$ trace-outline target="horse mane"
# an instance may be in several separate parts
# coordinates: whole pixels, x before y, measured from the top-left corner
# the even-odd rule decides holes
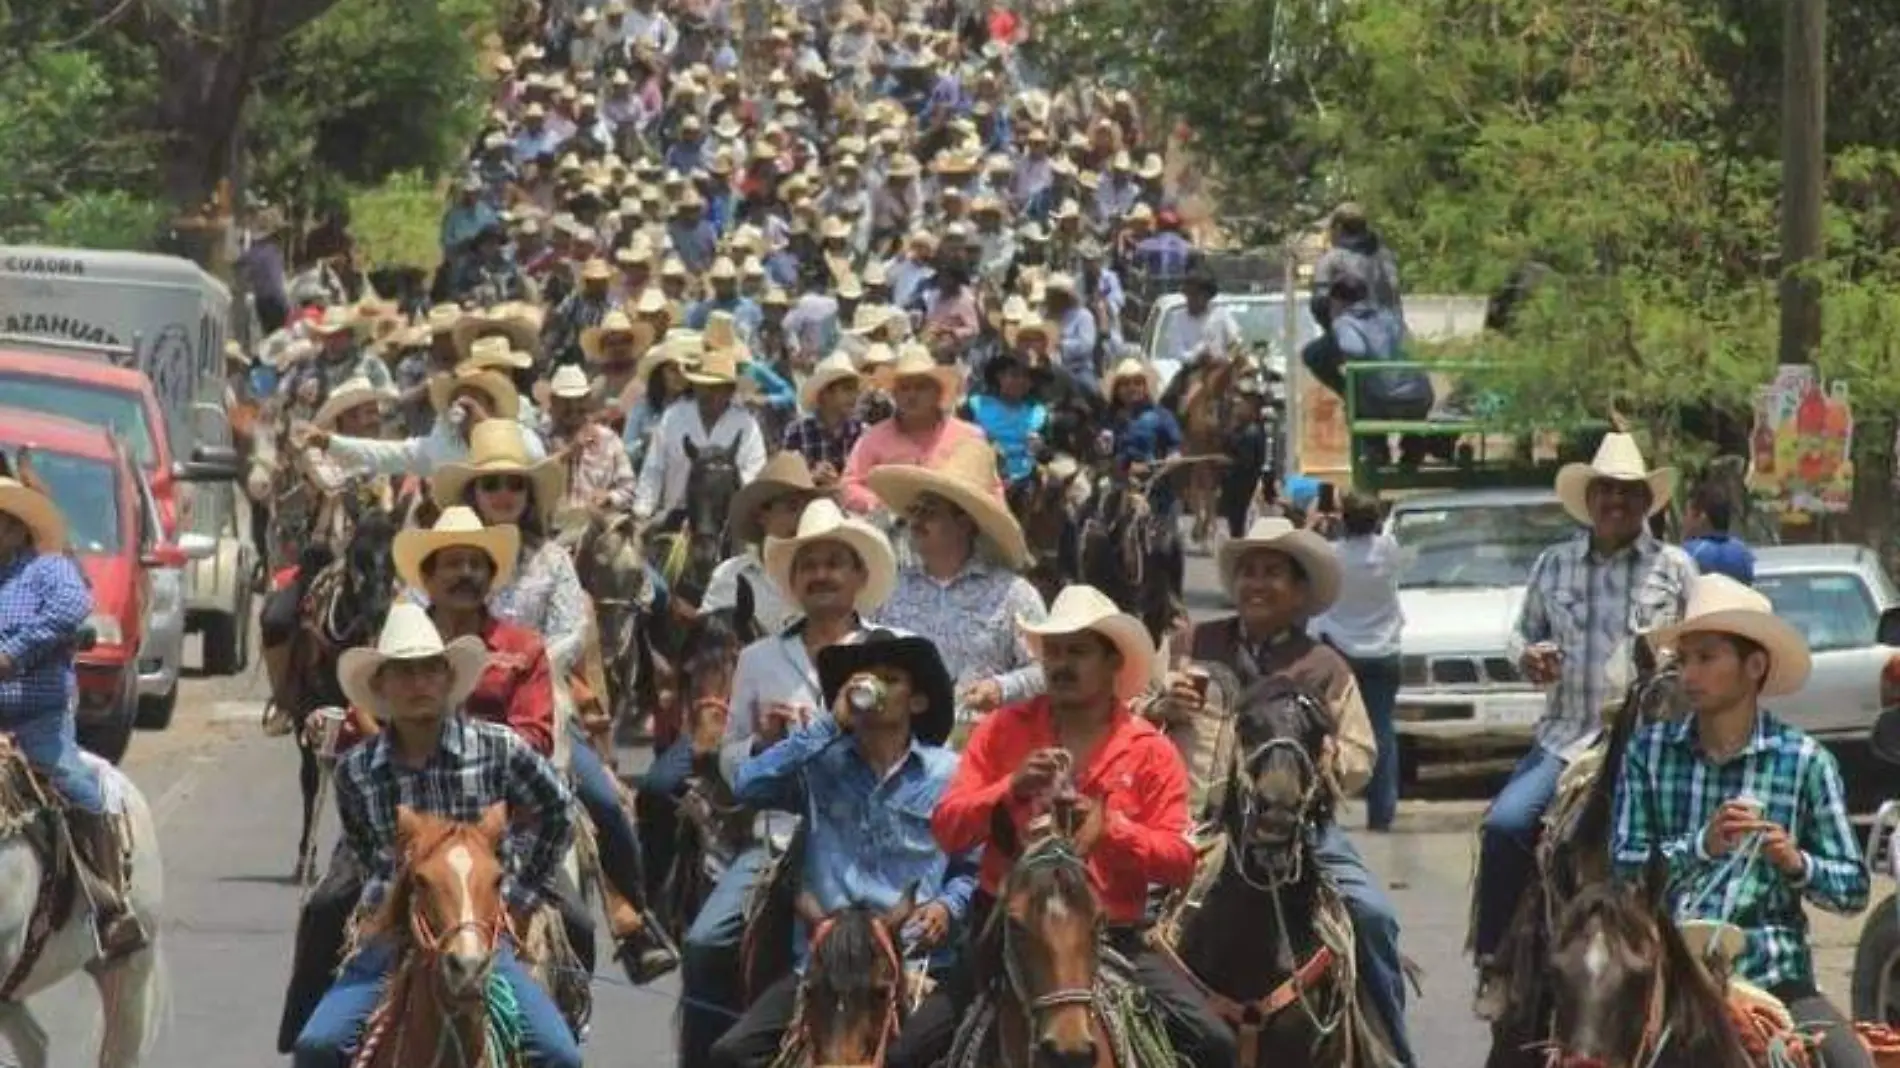
[[[876,910],[864,905],[852,905],[829,916],[830,927],[824,938],[813,943],[806,981],[810,987],[827,997],[848,1003],[860,1003],[878,996],[877,969],[887,957],[876,926],[884,921]]]

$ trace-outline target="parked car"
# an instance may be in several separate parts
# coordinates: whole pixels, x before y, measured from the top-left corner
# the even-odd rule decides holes
[[[1900,605],[1900,595],[1874,551],[1859,545],[1827,544],[1807,546],[1779,546],[1756,549],[1755,588],[1770,599],[1778,616],[1797,626],[1808,641],[1814,669],[1801,691],[1776,703],[1775,713],[1809,733],[1830,741],[1865,741],[1882,710],[1893,703],[1883,689],[1892,688],[1900,647],[1889,643],[1896,635],[1882,633],[1882,615]]]
[[[148,622],[153,596],[151,575],[160,569],[181,569],[193,552],[207,556],[215,547],[208,539],[195,539],[183,546],[164,541],[150,490],[127,442],[109,430],[68,419],[14,408],[0,408],[0,449],[11,454],[30,446],[33,468],[66,518],[69,545],[91,588],[94,609],[86,624],[92,639],[76,656],[78,733],[82,745],[115,763],[125,752],[140,711],[141,680],[140,661],[149,637]]]
[[[149,378],[144,373],[86,359],[0,351],[0,405],[62,416],[116,433],[123,439],[147,480],[160,517],[159,542],[179,545],[187,532],[217,544],[217,533],[201,529],[196,514],[199,498],[184,491],[186,484],[226,480],[237,477],[235,454],[202,445],[187,462],[177,459],[166,427],[167,417]],[[246,583],[236,619],[216,613],[194,621],[189,614],[187,563],[154,569],[150,642],[139,661],[141,718],[154,724],[168,721],[175,702],[186,630],[199,628],[204,634],[206,669],[211,674],[232,674],[246,661],[251,597]]]

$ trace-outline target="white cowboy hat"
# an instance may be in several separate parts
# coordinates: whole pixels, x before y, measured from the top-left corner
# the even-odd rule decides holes
[[[1605,435],[1592,461],[1588,463],[1569,463],[1560,468],[1555,481],[1555,492],[1566,512],[1575,520],[1587,525],[1592,522],[1587,503],[1588,487],[1597,479],[1620,481],[1641,481],[1648,484],[1652,498],[1648,514],[1652,516],[1668,506],[1675,488],[1676,472],[1672,466],[1649,470],[1633,436],[1614,432]]]
[[[817,410],[819,397],[833,384],[846,380],[861,380],[861,376],[850,356],[843,352],[834,352],[815,365],[810,375],[800,389],[800,404],[808,412]]]
[[[532,367],[533,358],[530,354],[515,349],[510,339],[499,336],[489,336],[473,341],[469,346],[466,353],[458,362],[455,369],[459,371],[487,370],[504,372]]]
[[[384,703],[372,684],[378,670],[388,661],[410,661],[443,658],[449,663],[452,679],[447,701],[450,711],[460,706],[476,686],[486,666],[488,653],[480,638],[468,635],[446,644],[424,608],[408,601],[391,605],[375,648],[357,647],[342,653],[337,668],[340,687],[349,704],[370,711],[378,720],[387,718]]]
[[[743,545],[761,542],[766,535],[758,520],[758,511],[779,497],[792,494],[801,494],[811,497],[831,492],[817,487],[803,455],[795,450],[781,450],[768,461],[756,476],[733,496],[728,513],[728,525],[735,539]]]
[[[890,370],[893,382],[907,378],[932,378],[940,385],[939,406],[946,412],[956,408],[963,385],[962,373],[956,365],[940,364],[926,347],[908,342],[898,348],[897,357]]]
[[[469,432],[468,457],[465,461],[440,465],[431,479],[433,496],[437,505],[444,508],[463,504],[466,489],[471,482],[488,475],[521,475],[529,479],[534,489],[535,503],[544,515],[551,515],[565,496],[567,473],[564,465],[557,457],[535,462],[529,459],[523,441],[524,427],[511,420],[492,418],[475,425]]]
[[[491,370],[474,370],[435,375],[430,381],[429,388],[432,407],[438,412],[444,412],[458,391],[465,388],[476,390],[489,399],[489,415],[504,419],[513,419],[519,414],[520,398],[512,383],[506,376]]]
[[[893,513],[902,514],[908,511],[918,498],[926,493],[941,497],[971,517],[1001,567],[1016,568],[1027,564],[1029,555],[1023,530],[1001,496],[995,450],[985,441],[971,441],[956,447],[932,466],[885,464],[871,471],[866,480],[868,486]]]
[[[379,404],[386,395],[365,377],[357,376],[342,383],[332,392],[313,416],[312,421],[315,426],[327,430],[333,429],[342,414],[361,406]]]
[[[1241,558],[1250,552],[1268,550],[1283,553],[1297,562],[1306,577],[1309,590],[1308,614],[1315,617],[1331,606],[1338,596],[1341,579],[1341,569],[1338,557],[1332,546],[1317,534],[1296,527],[1282,516],[1256,519],[1243,538],[1224,542],[1218,551],[1217,566],[1222,589],[1231,601],[1234,595],[1234,575]]]
[[[1813,664],[1806,639],[1796,627],[1775,615],[1771,601],[1763,594],[1721,574],[1703,574],[1694,580],[1682,622],[1650,631],[1646,636],[1653,646],[1670,649],[1684,634],[1717,633],[1740,637],[1761,647],[1767,654],[1770,666],[1762,685],[1762,697],[1783,696],[1797,692],[1806,682]]]
[[[500,334],[512,341],[513,348],[532,354],[540,352],[540,337],[545,315],[541,306],[516,302],[464,313],[451,329],[456,350],[466,357],[475,341],[485,336]]]
[[[1118,362],[1102,382],[1102,394],[1112,403],[1115,396],[1115,391],[1121,380],[1131,377],[1141,377],[1147,381],[1150,400],[1158,401],[1161,395],[1159,375],[1155,369],[1144,360],[1134,357],[1126,357]],[[1034,324],[1026,322],[1018,327],[1018,336]],[[1041,327],[1042,331],[1047,335],[1047,327]]]
[[[418,589],[423,588],[422,567],[429,556],[442,549],[456,546],[476,548],[489,555],[496,568],[491,589],[500,588],[510,580],[515,570],[520,550],[520,533],[515,525],[485,526],[472,508],[457,504],[444,509],[432,529],[410,528],[397,533],[392,545],[392,561],[403,583]]]
[[[863,563],[868,576],[855,604],[860,614],[869,614],[881,607],[895,589],[897,566],[894,551],[884,534],[865,520],[846,516],[835,501],[827,497],[819,497],[809,503],[800,517],[797,533],[791,538],[765,538],[762,555],[765,572],[778,588],[789,596],[792,590],[791,571],[796,554],[805,546],[824,541],[836,541],[852,549]]]
[[[567,364],[559,368],[554,374],[549,382],[548,392],[551,397],[565,399],[586,399],[593,395],[592,387],[585,372],[577,365]]]
[[[1156,649],[1148,630],[1138,619],[1121,611],[1115,603],[1093,586],[1077,584],[1064,587],[1051,605],[1047,618],[1038,622],[1018,615],[1016,622],[1033,654],[1040,660],[1042,638],[1091,631],[1105,637],[1120,651],[1123,663],[1116,680],[1115,690],[1118,699],[1127,700],[1143,692],[1151,680]]]
[[[66,523],[56,503],[48,496],[11,477],[0,477],[0,512],[14,517],[26,525],[32,533],[35,549],[42,553],[62,553],[66,547]]]

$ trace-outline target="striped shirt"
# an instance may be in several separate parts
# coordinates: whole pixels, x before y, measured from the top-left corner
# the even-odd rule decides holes
[[[345,843],[368,874],[361,903],[374,908],[386,896],[400,861],[397,839],[398,806],[457,822],[477,822],[489,805],[506,804],[514,827],[531,833],[512,835],[503,847],[505,868],[512,873],[504,891],[511,903],[522,909],[541,901],[572,838],[571,798],[557,771],[507,727],[455,715],[444,720],[439,747],[422,768],[410,768],[392,759],[393,732],[387,730],[349,752],[336,768],[336,795]]]
[[[1654,845],[1670,869],[1671,900],[1681,917],[1726,920],[1746,932],[1746,944],[1735,972],[1750,983],[1769,989],[1784,983],[1812,983],[1815,978],[1802,899],[1828,910],[1850,916],[1866,906],[1871,886],[1848,815],[1842,780],[1834,757],[1811,737],[1762,710],[1745,748],[1722,764],[1711,763],[1699,750],[1694,717],[1645,727],[1634,737],[1618,787],[1612,848],[1616,867],[1625,875],[1641,874]],[[1703,833],[1723,802],[1745,796],[1762,802],[1765,819],[1789,831],[1807,865],[1801,878],[1788,877],[1760,854],[1744,866],[1725,867],[1732,857],[1710,858]]]
[[[1602,707],[1618,699],[1631,676],[1628,646],[1634,635],[1681,620],[1697,568],[1685,552],[1646,535],[1604,559],[1592,551],[1589,532],[1581,532],[1572,539],[1547,548],[1532,566],[1525,597],[1508,649],[1514,662],[1534,643],[1552,642],[1563,652],[1558,678],[1547,699],[1547,708],[1536,729],[1536,741],[1544,750],[1560,757],[1598,733]]]

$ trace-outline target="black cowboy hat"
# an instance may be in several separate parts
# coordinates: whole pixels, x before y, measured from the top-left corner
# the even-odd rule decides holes
[[[1004,350],[993,355],[983,364],[982,377],[987,393],[996,394],[1000,393],[999,381],[1003,371],[1011,369],[1018,369],[1027,372],[1030,368],[1026,360],[1014,351]]]
[[[854,675],[880,666],[903,669],[911,678],[913,691],[926,697],[929,707],[913,720],[913,735],[924,744],[940,746],[947,741],[954,725],[954,684],[935,646],[930,640],[916,636],[900,636],[887,629],[869,630],[859,642],[831,645],[819,651],[817,665],[826,708],[834,706],[840,691]]]

